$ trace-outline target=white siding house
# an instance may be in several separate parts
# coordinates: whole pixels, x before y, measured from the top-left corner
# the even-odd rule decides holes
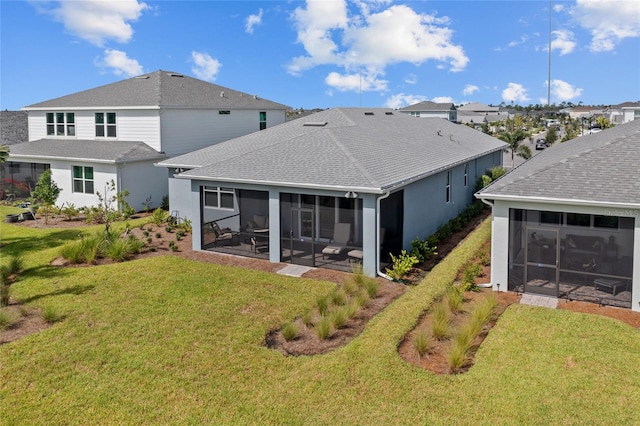
[[[172,72],[159,70],[151,73],[24,107],[28,114],[29,142],[13,145],[8,161],[17,169],[41,171],[51,167],[53,180],[63,189],[57,203],[72,203],[79,207],[96,205],[98,201],[96,192],[103,192],[106,183],[113,180],[118,191],[127,190],[131,193],[127,201],[137,210],[142,209],[145,201],[150,197],[154,206],[159,205],[163,197],[168,194],[167,171],[152,166],[154,162],[173,156],[183,154],[283,123],[289,107],[251,95]],[[92,182],[86,187],[80,188],[81,173],[89,173]],[[30,173],[24,186],[31,189],[40,173]]]

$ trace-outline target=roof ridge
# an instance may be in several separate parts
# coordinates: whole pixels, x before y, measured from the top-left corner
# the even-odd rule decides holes
[[[326,133],[330,136],[333,141],[347,158],[352,165],[366,178],[369,183],[376,186],[380,186],[379,182],[374,179],[370,172],[367,171],[355,158],[352,154],[350,150],[345,147],[339,140],[332,131],[331,127],[330,129],[326,129]]]

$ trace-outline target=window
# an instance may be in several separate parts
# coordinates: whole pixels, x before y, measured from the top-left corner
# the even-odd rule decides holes
[[[94,186],[93,167],[73,166],[73,192],[79,193],[83,193],[94,194]]]
[[[69,112],[48,112],[46,115],[46,128],[47,136],[75,136],[75,113]]]
[[[267,125],[266,119],[267,121],[267,115],[266,111],[263,111],[259,113],[259,118],[260,120],[259,125],[259,129],[262,130],[266,129]]]
[[[575,226],[590,227],[591,223],[591,217],[589,214],[567,213],[566,217],[567,219],[567,225]]]
[[[95,137],[116,137],[116,112],[109,112],[105,113],[101,112],[97,112],[95,115]]]
[[[446,184],[446,201],[448,204],[451,200],[451,170],[447,171]]]
[[[230,111],[228,110],[220,110],[218,111],[219,115],[230,115]]]
[[[544,211],[540,211],[540,223],[543,224],[550,224],[561,225],[562,223],[563,214],[559,212]]]
[[[594,215],[594,227],[602,228],[617,229],[619,228],[619,219],[617,216],[601,215]]]
[[[464,186],[467,187],[468,185],[468,179],[469,165],[467,162],[464,167]]]
[[[205,186],[203,193],[204,203],[205,207],[224,209],[234,210],[234,199],[235,191],[231,188],[211,187]]]

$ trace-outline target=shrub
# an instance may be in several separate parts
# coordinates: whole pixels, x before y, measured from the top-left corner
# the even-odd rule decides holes
[[[150,253],[151,252],[155,252],[156,251],[156,247],[153,246],[149,248]]]
[[[347,296],[344,290],[342,289],[337,289],[339,290],[334,290],[330,295],[330,300],[333,305],[340,306],[345,305],[347,302]]]
[[[315,326],[315,330],[317,335],[321,340],[325,340],[331,335],[332,331],[332,322],[330,318],[324,315],[320,320]]]
[[[471,312],[471,316],[470,321],[475,323],[475,327],[477,328],[477,333],[479,333],[482,328],[487,322],[491,320],[495,310],[497,304],[497,300],[494,294],[490,294],[481,301],[477,302]]]
[[[20,256],[11,256],[8,264],[6,267],[6,271],[8,275],[17,275],[21,273],[23,271],[24,267],[24,261],[22,257]]]
[[[485,266],[489,266],[491,263],[491,257],[489,252],[484,250],[478,254],[478,258],[481,265]]]
[[[79,216],[80,212],[80,210],[72,203],[65,203],[60,209],[61,214],[66,217],[66,219],[70,221]]]
[[[447,356],[447,361],[451,371],[453,372],[465,366],[468,360],[468,352],[470,348],[459,344],[456,340],[451,342]]]
[[[436,304],[433,308],[433,317],[431,329],[433,337],[438,340],[444,340],[450,336],[450,313],[447,305],[442,302]]]
[[[390,253],[393,265],[391,269],[387,268],[386,269],[387,274],[394,280],[399,280],[408,274],[412,267],[419,262],[415,255],[408,254],[406,250],[402,250],[400,254],[397,257]]]
[[[149,236],[149,232],[146,230],[144,230],[143,233],[144,236],[147,237]]]
[[[379,285],[378,281],[369,277],[368,276],[364,283],[364,287],[369,297],[372,298],[376,296],[379,290]]]
[[[182,218],[184,219],[181,219],[179,226],[185,233],[191,233],[192,231],[192,221],[187,218]]]
[[[345,309],[341,306],[342,307],[337,307],[330,312],[328,317],[329,317],[332,325],[334,329],[338,329],[344,326],[346,323],[348,316]]]
[[[167,211],[169,208],[169,199],[168,195],[166,195],[162,197],[160,208],[163,210]]]
[[[69,242],[62,246],[59,253],[66,260],[72,264],[79,264],[85,262],[85,252],[82,240],[78,240]]]
[[[161,239],[161,235],[158,231],[156,234],[155,232],[155,238],[159,239],[160,237]]]
[[[348,280],[344,283],[342,288],[347,295],[352,296],[356,294],[357,294],[360,289],[360,286],[352,279],[353,280]]]
[[[363,308],[367,306],[371,298],[365,288],[359,292],[359,293],[355,295],[355,302],[361,307],[359,308]]]
[[[308,327],[312,327],[313,325],[314,312],[313,309],[309,309],[304,313],[303,314],[301,318],[303,323]]]
[[[356,316],[358,313],[361,307],[357,301],[353,299],[350,303],[345,306],[344,305],[345,312],[348,318],[352,318]]]
[[[145,245],[143,241],[138,239],[134,236],[133,235],[129,235],[128,243],[129,245],[129,249],[131,253],[141,253]]]
[[[323,316],[327,313],[329,305],[329,300],[327,296],[319,296],[316,301],[316,305],[321,316]]]
[[[168,233],[172,233],[174,229],[174,227],[170,225],[168,225],[165,227],[165,231]]]
[[[4,307],[9,305],[10,297],[10,284],[4,282],[0,284],[0,307]]]
[[[283,326],[281,330],[283,336],[286,341],[290,341],[294,339],[298,336],[299,332],[298,333],[298,328],[295,323],[291,322],[289,322],[284,325]]]
[[[451,286],[447,293],[447,300],[449,308],[452,312],[456,312],[460,310],[464,299],[464,294],[463,290],[459,287],[455,286]]]
[[[475,278],[478,277],[482,270],[481,266],[477,264],[473,263],[468,263],[465,267],[463,271],[463,276],[464,290],[467,291],[471,290],[472,291],[476,291],[479,289],[475,283]]]
[[[433,348],[434,344],[433,337],[429,334],[427,330],[421,327],[416,333],[413,340],[414,346],[416,350],[421,357],[430,352]]]
[[[421,240],[417,237],[411,242],[412,249],[411,254],[415,256],[420,263],[430,259],[435,255],[437,255],[437,246],[431,244],[429,239]]]
[[[159,207],[154,210],[151,216],[151,220],[154,224],[159,226],[163,224],[167,221],[168,217],[168,213],[166,211]]]
[[[106,251],[106,256],[115,262],[124,262],[131,253],[131,249],[129,241],[122,239],[118,239],[107,245]]]
[[[152,243],[152,239],[153,238],[149,237],[146,239],[147,243],[150,243],[148,244]]]
[[[8,311],[4,310],[0,310],[0,330],[6,329],[7,328],[13,324],[14,320],[14,318]]]
[[[57,312],[57,311],[53,306],[49,305],[48,305],[43,308],[43,313],[42,311],[43,318],[48,324],[52,324],[59,321],[64,318],[63,317],[63,316]]]

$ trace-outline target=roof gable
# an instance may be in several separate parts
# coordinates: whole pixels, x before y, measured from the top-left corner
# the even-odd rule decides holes
[[[173,72],[159,70],[154,72],[38,103],[23,108],[24,110],[52,108],[94,108],[98,107],[127,108],[139,107],[156,108],[200,108],[223,109],[274,109],[285,110],[291,107],[255,96]]]

